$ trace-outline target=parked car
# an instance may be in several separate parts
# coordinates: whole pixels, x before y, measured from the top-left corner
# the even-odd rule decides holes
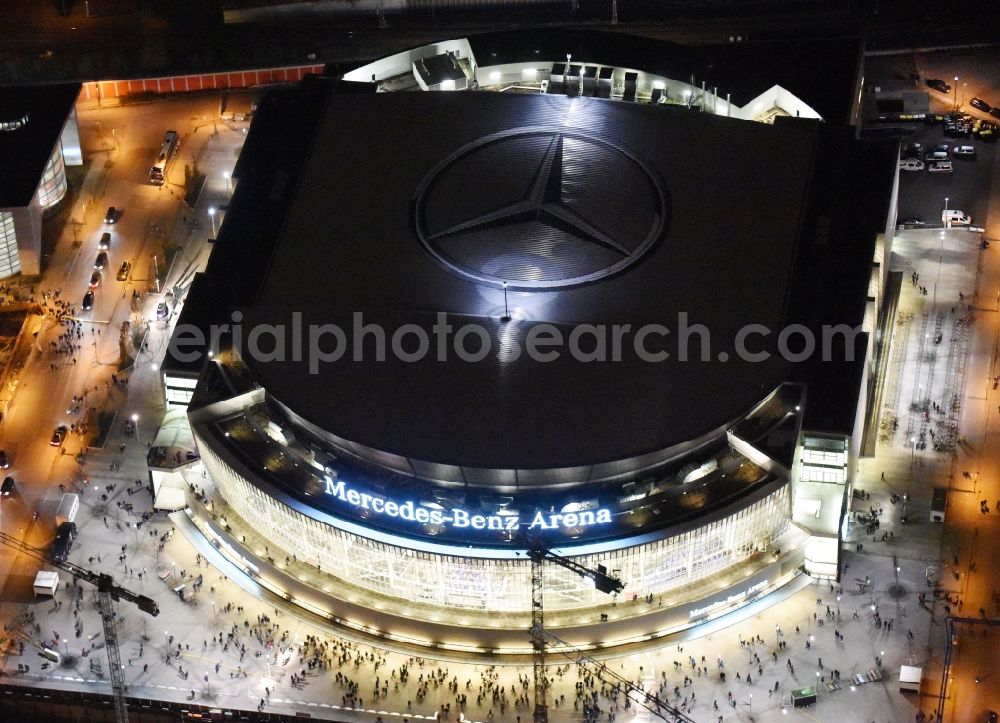
[[[131,269],[131,263],[128,261],[123,261],[120,266],[116,276],[117,280],[122,281],[127,281],[129,273]]]
[[[91,289],[95,289],[100,286],[102,280],[102,276],[100,271],[94,271],[92,274],[89,285]]]
[[[910,143],[905,147],[901,153],[901,158],[919,158],[925,149],[922,143]]]
[[[98,255],[95,261],[94,265],[94,269],[103,270],[106,266],[108,262],[108,257],[106,253],[102,251]]]
[[[925,154],[924,161],[930,163],[940,161],[949,160],[949,155],[947,150],[933,150]]]
[[[108,232],[104,232],[101,237],[99,243],[99,250],[106,250],[110,248],[111,242],[111,234]]]
[[[50,440],[50,445],[53,446],[58,447],[62,445],[65,439],[68,429],[64,424],[56,427]]]
[[[900,170],[909,171],[920,171],[924,170],[925,165],[923,161],[915,158],[900,159],[898,166]]]
[[[927,79],[926,84],[929,87],[942,93],[950,93],[952,88],[950,84],[940,79]]]
[[[898,219],[897,224],[899,226],[922,226],[926,225],[925,221],[921,217],[915,216],[909,216]]]
[[[0,486],[0,496],[5,497],[11,496],[16,492],[15,479],[11,476],[6,476]]]
[[[990,112],[992,108],[987,102],[982,99],[977,97],[970,98],[969,104],[973,107],[981,111],[988,113]]]
[[[957,122],[949,121],[944,124],[944,136],[951,138],[968,137],[972,131],[972,125],[968,122]]]
[[[112,224],[116,223],[119,219],[121,214],[121,210],[114,206],[110,206],[107,210],[104,220],[105,223]]]
[[[75,522],[66,522],[61,523],[57,529],[52,552],[52,556],[58,560],[65,560],[68,556],[72,548],[72,544],[77,534],[77,528]]]
[[[93,290],[88,290],[85,294],[82,301],[82,310],[88,311],[92,309],[94,304],[95,295]]]
[[[10,467],[9,460],[7,454],[5,450],[0,450],[0,469],[6,469]]]
[[[956,146],[952,151],[953,156],[957,158],[972,159],[976,158],[976,152],[974,146],[970,145],[962,145],[960,146]]]
[[[930,173],[952,173],[953,170],[951,161],[939,161],[931,164],[927,168]]]

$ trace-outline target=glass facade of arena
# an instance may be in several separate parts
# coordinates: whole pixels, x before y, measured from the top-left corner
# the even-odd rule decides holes
[[[241,476],[215,453],[211,445],[199,436],[198,447],[216,488],[232,509],[284,552],[312,564],[319,564],[324,572],[381,595],[450,608],[526,612],[531,608],[530,563],[525,559],[484,559],[424,552],[366,538],[313,519],[278,501]],[[713,576],[732,565],[764,551],[788,528],[790,512],[787,484],[766,497],[729,516],[690,531],[643,544],[574,559],[590,569],[602,563],[617,576],[629,580],[629,589],[642,595],[667,593]],[[551,565],[546,572],[546,608],[555,610],[606,604],[607,597],[582,583],[577,575]]]
[[[15,229],[14,216],[13,212],[0,212],[0,278],[6,278],[20,272],[20,262]]]
[[[65,196],[67,189],[67,181],[61,145],[57,144],[43,172],[38,189],[38,196],[40,204],[43,209],[55,204]]]

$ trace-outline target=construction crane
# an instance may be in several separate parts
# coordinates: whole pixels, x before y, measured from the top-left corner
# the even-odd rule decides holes
[[[604,565],[598,565],[595,571],[571,559],[559,555],[534,541],[529,548],[531,564],[532,599],[532,614],[530,632],[533,652],[534,696],[533,723],[547,723],[547,680],[545,672],[546,647],[549,639],[558,645],[557,651],[587,669],[598,678],[625,691],[635,702],[666,721],[673,723],[695,723],[692,719],[655,695],[651,695],[598,661],[544,629],[544,582],[543,575],[544,561],[549,560],[585,578],[592,580],[596,589],[607,594],[618,594],[624,589],[624,583],[616,577],[609,575]]]
[[[95,586],[98,592],[98,606],[103,626],[103,630],[110,669],[110,676],[117,723],[127,723],[128,717],[125,699],[126,689],[114,622],[115,615],[113,602],[123,599],[134,604],[142,611],[154,617],[159,613],[158,605],[153,599],[133,592],[117,585],[112,577],[105,573],[95,573],[69,562],[55,559],[43,551],[3,532],[0,532],[0,542],[26,555],[46,564],[56,567]]]
[[[637,704],[670,723],[695,723],[694,720],[656,695],[651,694],[614,671],[604,664],[545,630],[544,635],[558,646],[556,650],[604,682],[622,689]]]
[[[599,564],[596,570],[592,570],[569,558],[560,556],[540,544],[534,543],[529,546],[528,552],[531,562],[532,602],[530,635],[532,644],[533,657],[534,708],[533,717],[534,723],[547,723],[547,681],[545,671],[546,638],[549,634],[544,629],[544,588],[543,569],[545,560],[553,562],[581,576],[592,580],[596,589],[604,593],[613,594],[620,592],[624,589],[624,584],[618,579],[607,574],[607,568]]]

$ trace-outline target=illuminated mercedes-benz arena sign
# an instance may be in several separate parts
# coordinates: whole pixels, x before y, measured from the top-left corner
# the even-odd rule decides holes
[[[324,493],[346,503],[357,510],[371,510],[375,514],[425,525],[461,529],[519,532],[522,528],[522,520],[518,513],[486,515],[472,513],[459,507],[444,509],[428,508],[416,505],[410,500],[401,502],[359,491],[349,486],[342,480],[334,481],[326,477]],[[541,530],[586,528],[598,524],[612,523],[611,512],[607,509],[598,509],[546,514],[538,510],[531,519],[523,523],[528,530]]]
[[[817,126],[762,124],[653,105],[541,93],[339,93],[335,84],[310,79],[294,93],[272,95],[261,104],[239,167],[240,182],[206,272],[196,280],[184,311],[203,325],[230,323],[237,309],[246,328],[341,326],[352,350],[320,365],[297,354],[253,354],[229,330],[216,336],[188,412],[213,502],[210,511],[192,503],[190,513],[218,547],[259,583],[314,612],[393,639],[498,652],[526,652],[531,603],[529,548],[540,546],[623,580],[627,596],[658,602],[651,608],[616,608],[607,623],[594,627],[612,600],[563,567],[546,570],[546,610],[568,612],[552,622],[564,639],[583,645],[630,643],[635,615],[658,614],[645,640],[700,622],[769,592],[796,574],[808,534],[792,523],[792,472],[805,407],[807,378],[801,367],[773,352],[752,363],[733,354],[732,340],[751,323],[773,329],[815,318],[808,302],[833,262],[818,262],[813,241],[821,191]],[[676,350],[653,363],[632,352],[610,362],[581,362],[568,353],[547,363],[507,353],[545,325],[570,335],[578,327],[662,325],[661,340],[693,336],[680,319],[708,330],[707,354],[692,359]],[[395,328],[430,331],[443,313],[452,324],[477,323],[495,351],[472,363],[453,356],[402,359],[385,351]],[[267,540],[268,553],[224,530],[237,519]],[[287,556],[312,570],[308,577],[273,563]],[[761,335],[756,351],[775,352],[774,336]],[[863,299],[869,260],[861,258],[858,288]],[[350,330],[360,311],[367,326]]]

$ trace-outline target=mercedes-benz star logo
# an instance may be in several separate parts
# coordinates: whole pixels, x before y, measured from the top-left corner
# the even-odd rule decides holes
[[[573,129],[522,128],[485,137],[464,146],[434,167],[418,187],[414,204],[416,233],[433,257],[451,271],[475,282],[500,286],[505,280],[512,289],[539,290],[572,286],[604,278],[636,263],[663,236],[668,216],[668,198],[655,174],[638,158],[610,142]]]

